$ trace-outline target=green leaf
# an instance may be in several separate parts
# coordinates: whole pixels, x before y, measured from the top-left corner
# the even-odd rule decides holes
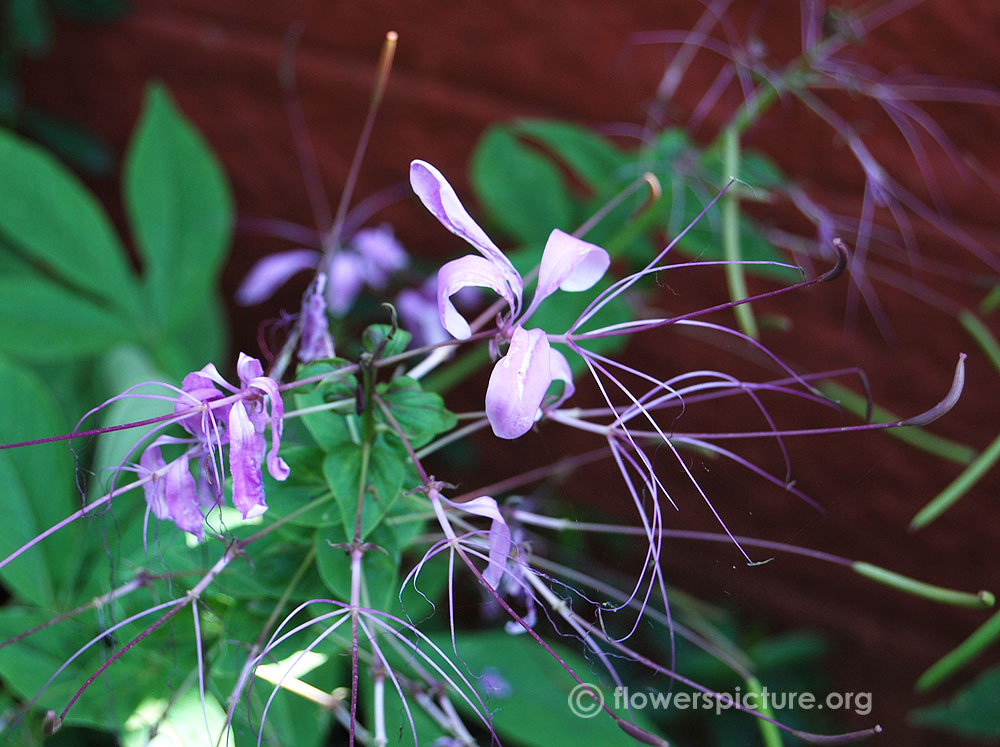
[[[362,604],[380,610],[386,610],[396,597],[398,590],[398,577],[400,558],[400,550],[395,530],[386,523],[382,523],[373,529],[366,541],[374,546],[366,551],[361,562],[363,580],[368,597],[367,602],[362,596]],[[350,599],[351,582],[350,555],[345,546],[349,541],[343,525],[317,530],[315,544],[318,569],[321,579],[337,600],[346,601]]]
[[[547,747],[558,744],[631,745],[637,744],[602,712],[591,718],[580,718],[569,709],[570,696],[576,684],[566,671],[532,639],[495,630],[483,633],[461,634],[456,637],[458,655],[493,715],[493,726],[498,734],[526,747]],[[572,650],[550,643],[553,650],[586,682],[603,695],[607,706],[616,711],[612,686],[602,687],[591,663]],[[501,686],[490,693],[485,691],[481,677],[485,673],[492,675],[489,680]],[[634,715],[642,728],[656,732],[637,711]],[[438,642],[444,652],[451,651],[451,642],[442,640]],[[456,696],[452,700],[464,711],[469,711],[468,706]],[[623,718],[628,718],[628,713],[620,713]]]
[[[119,393],[138,384],[148,382],[166,382],[167,378],[144,349],[134,346],[120,346],[110,350],[97,362],[96,375],[104,385],[104,390]],[[91,420],[84,424],[84,428],[103,427],[139,421],[171,413],[173,408],[170,402],[144,397],[129,397],[116,400],[101,412],[96,420]],[[129,461],[137,463],[142,451],[133,449],[156,425],[148,425],[101,434],[97,439],[95,463],[99,468],[115,467],[128,457]],[[138,390],[137,394],[168,396],[173,396],[173,392],[163,387],[150,386]],[[92,480],[92,489],[99,491],[106,486],[103,480]],[[134,500],[130,495],[122,500]]]
[[[156,317],[169,331],[202,314],[206,300],[216,293],[219,274],[231,237],[233,207],[228,185],[221,166],[200,135],[175,106],[165,88],[156,84],[148,89],[144,109],[126,157],[124,173],[124,197],[136,243],[145,263],[145,282]]]
[[[393,334],[391,325],[385,324],[374,324],[365,329],[362,340],[363,349],[371,354],[376,348],[385,342],[379,357],[389,357],[405,352],[413,336],[405,330],[397,329]]]
[[[66,283],[90,293],[135,316],[140,308],[135,275],[127,262],[125,252],[110,222],[97,201],[76,178],[48,152],[8,132],[0,131],[0,172],[4,177],[0,182],[0,231],[23,253],[57,275]]]
[[[11,451],[0,451],[0,503],[3,507],[3,520],[0,524],[0,557],[4,557],[73,512],[78,499],[74,492],[72,454],[65,443],[58,442],[31,446]],[[35,373],[0,358],[0,444],[58,435],[69,430],[52,394]],[[65,549],[80,528],[64,528],[63,534],[44,542],[8,565],[0,573],[4,584],[16,598],[42,605],[53,605],[57,589],[68,584],[76,561]]]
[[[540,143],[555,154],[586,184],[596,192],[604,191],[608,184],[621,176],[618,172],[628,163],[628,157],[605,138],[577,124],[552,120],[521,119],[515,122],[512,128],[514,132]]]
[[[911,713],[908,720],[915,725],[935,728],[966,737],[994,740],[1000,738],[1000,666],[993,666],[949,700],[916,710]]]
[[[213,743],[225,727],[226,711],[212,693],[206,693],[203,701],[197,687],[191,687],[172,700],[145,699],[127,719],[121,744],[125,747],[165,747],[172,745]]]
[[[702,261],[726,259],[724,250],[719,238],[721,227],[715,224],[719,216],[710,212],[701,218],[678,243],[678,249],[689,256]],[[766,262],[788,263],[788,258],[764,237],[756,222],[741,213],[738,219],[740,253],[742,260]],[[746,273],[788,282],[801,280],[800,272],[790,268],[764,264],[745,266]],[[692,189],[688,186],[684,199],[684,226],[694,221],[707,203]]]
[[[355,529],[362,472],[366,473],[365,484],[367,488],[363,503],[361,540],[365,538],[381,521],[387,511],[400,495],[405,477],[405,464],[406,456],[390,446],[382,436],[378,436],[372,446],[365,466],[364,446],[352,443],[344,443],[335,450],[328,453],[323,463],[323,470],[328,484],[340,506],[345,532],[353,539]]]
[[[5,42],[5,47],[8,43],[15,51],[25,50],[39,56],[47,52],[50,42],[51,32],[49,20],[42,0],[8,0],[6,7],[7,32],[8,38]]]
[[[254,608],[262,598],[277,599],[282,597],[310,549],[313,534],[298,527],[289,532],[282,528],[260,538],[246,548],[246,560],[230,564],[212,585],[212,593],[228,595],[241,600],[254,600]],[[311,564],[296,586],[296,598],[308,598],[324,595],[326,591],[317,574],[315,564]],[[233,531],[238,536],[244,538],[260,527],[240,527]]]
[[[92,355],[116,343],[136,338],[134,330],[121,318],[63,287],[40,276],[0,277],[0,297],[4,302],[5,311],[0,317],[0,350],[31,361],[63,360]]]
[[[168,332],[155,348],[157,360],[164,370],[179,380],[189,372],[202,368],[207,362],[220,360],[225,354],[228,347],[228,337],[229,323],[226,318],[221,299],[215,293],[205,298],[200,314]]]
[[[300,418],[317,445],[324,449],[345,442],[360,443],[360,426],[358,417],[354,412],[358,382],[354,375],[337,377],[319,382],[310,390],[302,390],[293,397],[296,409],[322,408],[326,405],[340,401],[341,405],[335,410],[319,410],[302,415]],[[297,378],[302,379],[329,373],[333,374],[351,363],[341,359],[319,362],[298,368]]]
[[[144,644],[132,650],[86,689],[67,716],[67,723],[115,730],[147,693],[153,696],[165,690],[167,682],[162,673],[177,663],[158,655],[156,644],[164,645],[165,641],[156,634]],[[35,633],[14,645],[0,649],[0,669],[5,685],[25,699],[35,696],[48,679],[75,650],[100,633],[95,622],[87,624],[80,619],[71,619]],[[43,693],[34,707],[41,710],[52,708],[59,712],[108,656],[107,644],[123,643],[143,628],[134,626],[125,628],[93,646],[64,670]],[[42,610],[6,606],[0,610],[0,639],[5,640],[47,620],[51,614]],[[157,619],[152,616],[145,624]]]
[[[470,169],[472,186],[491,221],[507,234],[524,243],[543,243],[554,228],[570,231],[574,216],[573,204],[562,176],[550,159],[512,136],[510,126],[501,125],[490,128],[480,140],[473,155]]]
[[[286,446],[282,444],[281,455],[289,466],[290,472],[287,481],[281,482],[274,479],[267,470],[262,471],[269,510],[268,515],[277,518],[290,514],[324,495],[330,496],[328,500],[288,521],[291,525],[313,527],[342,526],[343,521],[339,507],[333,499],[325,480],[322,469],[325,453],[319,449],[305,446]]]
[[[386,404],[405,435],[413,447],[418,448],[426,444],[436,435],[454,428],[457,423],[455,415],[446,409],[443,399],[438,394],[424,391],[418,381],[405,377],[398,377],[387,383],[379,386],[379,395]],[[380,410],[377,415],[380,419],[387,420]]]

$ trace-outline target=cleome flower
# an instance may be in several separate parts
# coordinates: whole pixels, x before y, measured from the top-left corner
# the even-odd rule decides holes
[[[346,314],[365,286],[382,291],[387,285],[392,274],[406,267],[409,259],[401,243],[396,239],[390,226],[383,224],[375,228],[364,228],[357,231],[344,246],[332,254],[323,268],[324,252],[313,249],[299,249],[277,253],[264,258],[255,264],[237,290],[236,301],[243,306],[256,305],[268,299],[293,276],[301,271],[318,269],[327,275],[325,291],[328,310],[335,316],[340,317]]]
[[[565,387],[557,402],[565,400],[574,392],[569,364],[561,353],[551,347],[545,330],[525,328],[526,322],[543,301],[557,290],[576,292],[589,289],[603,276],[611,262],[606,250],[557,229],[553,230],[546,243],[538,272],[537,285],[530,305],[523,307],[524,280],[508,259],[464,209],[453,188],[436,168],[424,161],[416,160],[411,163],[410,180],[414,191],[428,209],[448,230],[472,244],[482,256],[469,255],[446,263],[438,273],[438,308],[442,326],[456,339],[468,339],[472,332],[469,323],[454,306],[451,297],[466,287],[492,288],[506,303],[509,310],[497,319],[497,347],[507,343],[507,350],[494,367],[486,393],[486,413],[495,435],[507,439],[518,438],[530,429],[538,416],[540,407],[553,381],[562,381]]]
[[[147,504],[157,519],[170,519],[180,528],[202,538],[205,512],[221,503],[224,490],[224,470],[219,453],[223,445],[228,444],[233,504],[245,519],[262,515],[267,510],[261,472],[266,450],[265,429],[270,420],[272,445],[266,456],[268,472],[277,480],[286,480],[290,471],[279,454],[284,409],[276,381],[263,374],[261,362],[241,352],[237,367],[241,388],[237,388],[226,381],[212,363],[186,376],[173,409],[178,414],[194,409],[193,413],[177,421],[190,435],[187,439],[161,435],[145,449],[135,470],[141,476],[153,476],[143,487]],[[168,464],[162,455],[162,446],[183,445],[187,450]],[[189,468],[190,460],[197,461],[197,483]],[[271,403],[269,412],[265,398]]]

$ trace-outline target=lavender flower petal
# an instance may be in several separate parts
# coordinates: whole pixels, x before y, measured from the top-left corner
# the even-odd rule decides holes
[[[515,307],[515,295],[502,271],[491,261],[475,255],[467,255],[443,265],[438,274],[438,308],[442,326],[457,339],[467,339],[471,333],[469,325],[452,303],[451,297],[464,288],[472,286],[490,288],[505,299],[513,312]],[[518,296],[521,288],[517,288]]]
[[[298,352],[298,359],[304,363],[335,357],[334,342],[330,333],[326,310],[327,306],[325,291],[327,280],[325,273],[319,272],[307,292],[302,306],[303,320]]]
[[[347,313],[360,293],[365,281],[364,262],[362,258],[353,252],[341,250],[332,257],[329,264],[328,273],[327,301],[330,312],[339,317]]]
[[[484,579],[496,590],[503,575],[512,543],[510,530],[500,511],[497,502],[490,496],[481,496],[463,503],[456,503],[442,497],[443,501],[451,507],[473,515],[491,519],[491,524],[488,537],[489,553],[489,566],[483,574]]]
[[[540,265],[537,289],[532,304],[533,309],[546,297],[558,289],[574,292],[590,289],[604,274],[610,265],[610,257],[605,249],[577,238],[560,230],[556,229],[551,232],[544,249]]]
[[[408,266],[409,259],[404,247],[395,237],[391,227],[386,223],[374,228],[364,228],[357,231],[352,238],[350,243],[354,251],[364,259],[362,267],[365,282],[372,288],[381,289],[385,287],[390,274]]]
[[[307,249],[301,249],[274,254],[263,258],[254,265],[236,291],[235,300],[239,305],[246,306],[258,304],[268,299],[295,274],[302,271],[316,268],[321,256],[318,251]]]
[[[188,455],[184,454],[170,463],[163,478],[165,502],[169,512],[169,517],[180,529],[192,533],[200,540],[204,537],[204,517],[201,511],[199,496],[194,479],[190,471]]]
[[[241,384],[245,387],[249,386],[251,381],[259,377],[263,377],[263,367],[259,360],[241,352],[238,358],[237,371]]]
[[[550,348],[549,355],[551,378],[553,382],[561,380],[564,384],[563,393],[546,407],[556,408],[575,393],[575,388],[572,371],[568,362],[564,355],[556,349]]]
[[[163,474],[156,475],[149,481],[143,484],[143,488],[146,502],[153,513],[159,520],[169,517],[169,510],[165,500]],[[159,447],[155,442],[144,450],[139,462],[140,468],[140,475],[145,476],[162,470],[167,466]]]
[[[514,330],[507,354],[497,362],[492,372],[486,395],[486,414],[495,434],[500,438],[511,439],[518,438],[529,430],[535,421],[542,401],[552,381],[549,344],[545,332],[539,329],[527,330],[519,327]]]
[[[278,456],[282,434],[284,413],[283,404],[276,382],[272,378],[262,376],[249,381],[249,386],[266,393],[270,400],[271,431],[272,447],[267,456],[268,470],[275,479],[281,481],[286,480],[289,474],[289,469],[285,461]],[[259,436],[263,449],[263,428],[254,424],[255,433]]]
[[[232,479],[233,503],[245,519],[256,517],[268,510],[265,501],[261,472],[265,443],[263,436],[258,434],[250,420],[242,401],[237,401],[232,407],[229,418],[230,426],[230,468]]]
[[[519,275],[507,258],[466,211],[454,190],[441,173],[432,165],[420,160],[416,160],[411,163],[410,178],[412,188],[428,210],[451,232],[469,242],[498,267],[514,292],[519,307],[521,298],[522,283]]]
[[[432,345],[446,342],[450,337],[441,324],[440,316],[433,295],[429,297],[420,291],[412,288],[405,288],[398,294],[395,304],[400,316],[403,327],[413,335],[415,345]]]

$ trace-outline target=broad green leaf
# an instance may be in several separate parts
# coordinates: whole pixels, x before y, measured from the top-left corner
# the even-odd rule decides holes
[[[293,398],[296,409],[301,410],[321,407],[332,402],[340,401],[345,404],[337,410],[320,410],[303,415],[300,418],[317,445],[324,449],[329,449],[332,445],[347,442],[359,443],[359,426],[357,416],[353,414],[358,382],[353,375],[320,382],[310,390],[300,390]],[[339,358],[329,362],[319,362],[298,368],[297,376],[299,380],[327,373],[335,373],[350,363]]]
[[[380,610],[386,610],[398,594],[398,575],[400,559],[400,550],[395,530],[386,523],[379,523],[367,537],[366,542],[372,545],[365,553],[362,559],[362,574],[368,597],[367,603],[361,598],[364,605]],[[350,598],[351,583],[350,554],[345,546],[349,541],[342,525],[320,529],[316,532],[315,543],[318,570],[321,578],[336,599],[347,602]]]
[[[190,687],[173,700],[146,699],[128,718],[125,724],[125,732],[122,742],[123,747],[173,747],[177,745],[212,744],[226,725],[226,711],[216,698],[207,692],[203,701],[197,687]]]
[[[0,296],[4,304],[4,313],[0,315],[0,350],[30,361],[65,360],[97,353],[117,343],[135,339],[135,331],[121,318],[65,288],[41,276],[0,276]]]
[[[169,637],[177,633],[176,627],[168,625],[130,651],[91,684],[69,711],[66,723],[92,726],[105,729],[117,729],[144,697],[166,696],[168,683],[162,674],[177,664]],[[28,699],[35,696],[48,679],[76,650],[101,633],[91,615],[62,621],[0,650],[0,669],[5,685],[22,697]],[[61,710],[108,656],[107,645],[122,645],[156,618],[155,614],[146,620],[127,627],[98,642],[60,674],[37,700],[36,708]],[[49,619],[52,614],[37,609],[9,607],[0,608],[0,639],[5,640]]]
[[[200,369],[207,363],[220,361],[227,351],[229,323],[226,318],[221,299],[215,294],[206,297],[199,315],[192,317],[174,329],[167,330],[166,335],[155,345],[154,350],[158,362],[164,370],[179,380],[189,372]]]
[[[74,589],[83,599],[108,590],[107,558],[109,552],[114,551],[120,562],[127,558],[141,566],[149,562],[143,544],[144,520],[146,505],[142,488],[137,489],[113,497],[107,518],[99,515],[87,521],[81,543],[75,554],[82,561],[76,566],[79,579]],[[137,463],[148,441],[142,441],[157,426],[149,425],[104,433],[97,437],[93,461],[95,474],[88,479],[88,498],[92,501],[101,497],[114,486],[124,486],[134,480],[134,474],[117,470],[124,462]],[[96,362],[95,375],[105,391],[118,394],[139,383],[166,381],[165,377],[144,349],[134,346],[120,346],[111,349]],[[173,404],[149,396],[172,396],[172,392],[164,387],[151,386],[138,389],[135,394],[147,396],[119,398],[81,426],[88,429],[135,422],[170,413]],[[148,527],[149,539],[157,552],[174,543],[183,543],[182,533],[166,522],[161,523],[150,515]]]
[[[916,710],[911,713],[908,720],[915,725],[930,727],[966,737],[994,741],[1000,738],[1000,666],[995,666],[985,672],[949,700]]]
[[[139,315],[140,304],[135,275],[128,263],[126,254],[109,220],[97,201],[76,178],[48,152],[6,131],[0,131],[0,172],[4,177],[0,182],[0,233],[6,237],[25,255],[49,269],[67,284],[94,294],[134,317]]]
[[[473,155],[470,171],[472,185],[490,220],[506,233],[522,243],[543,242],[554,228],[573,231],[574,207],[562,175],[550,159],[537,150],[521,142],[511,134],[510,126],[493,126],[481,138]]]
[[[262,744],[284,747],[318,747],[334,743],[327,738],[332,716],[330,711],[288,690],[276,693],[261,727],[265,703],[275,687],[272,683],[256,677],[250,688],[244,693],[232,723],[232,736],[226,744],[250,747],[257,744],[262,731]],[[341,660],[329,660],[327,664],[311,671],[301,678],[307,683],[325,692],[332,692],[336,687],[350,686],[349,676],[344,674]],[[311,640],[323,632],[324,626],[318,625],[294,638],[299,650],[304,650]],[[213,663],[212,673],[216,691],[228,694],[234,685],[234,679],[218,677]],[[233,651],[241,665],[246,655],[246,646],[236,646]]]
[[[481,633],[461,634],[457,636],[457,649],[463,672],[468,672],[493,716],[493,726],[498,734],[528,747],[547,747],[558,744],[605,745],[635,745],[636,741],[627,735],[602,712],[591,718],[582,718],[570,711],[570,698],[576,683],[562,667],[532,639],[524,635],[510,635],[502,631],[494,630]],[[550,646],[580,677],[600,691],[609,707],[627,720],[629,714],[615,707],[612,684],[607,676],[603,685],[592,664],[576,652],[549,641]],[[642,728],[656,732],[640,712],[633,713]],[[451,642],[442,640],[438,644],[446,653],[451,651]],[[453,702],[468,713],[468,705],[454,696]]]
[[[144,279],[156,317],[166,329],[173,329],[202,314],[207,300],[216,293],[219,272],[231,238],[233,207],[228,185],[221,166],[195,128],[184,118],[162,86],[154,85],[148,89],[144,109],[126,157],[124,173],[124,195],[134,237],[145,264]]]
[[[366,472],[364,484],[366,488],[363,502],[361,540],[365,538],[381,521],[387,511],[400,495],[405,477],[405,454],[389,446],[383,436],[378,436],[371,447],[367,465],[365,465],[362,445],[345,442],[327,454],[323,464],[324,475],[340,507],[345,531],[353,539],[356,523],[359,497],[361,493],[362,470]]]
[[[620,180],[621,176],[619,172],[628,162],[627,156],[605,138],[577,124],[553,120],[522,119],[515,122],[512,129],[518,134],[539,142],[565,162],[574,173],[595,192],[604,191],[610,182]]]
[[[664,211],[664,224],[678,223],[677,216],[683,216],[679,224],[672,227],[675,232],[693,223],[690,229],[678,242],[677,249],[695,260],[720,260],[725,258],[724,248],[720,239],[719,210],[718,204],[704,216],[697,218],[710,199],[689,186],[675,192],[675,203]],[[756,221],[741,213],[739,221],[741,256],[743,260],[765,262],[788,263],[788,257],[765,238]],[[794,269],[768,264],[746,266],[745,271],[750,274],[767,277],[786,282],[794,282],[801,279],[801,274]]]
[[[140,421],[168,414],[173,411],[173,403],[159,398],[173,398],[176,394],[165,386],[155,386],[160,382],[167,384],[171,383],[144,349],[134,346],[120,346],[108,350],[97,363],[96,373],[104,385],[104,390],[119,394],[136,385],[152,382],[152,386],[143,387],[135,391],[136,396],[121,398],[112,403],[95,418],[84,424],[85,428],[104,427]],[[116,467],[126,459],[131,462],[138,462],[142,450],[132,448],[154,429],[157,425],[148,425],[140,427],[124,429],[103,434],[98,437],[94,463],[99,470]]]
[[[246,558],[230,564],[212,585],[212,593],[228,595],[243,600],[278,599],[283,595],[309,552],[313,532],[295,526],[291,531],[276,530],[255,541],[246,548]],[[311,565],[296,585],[296,598],[322,597],[327,593],[315,569],[315,563]],[[240,527],[232,532],[244,539],[260,526],[250,527]]]
[[[0,451],[0,503],[3,507],[3,520],[0,524],[0,557],[4,557],[70,514],[79,503],[72,480],[73,470],[72,453],[66,441]],[[70,431],[50,391],[33,372],[0,358],[0,443],[9,443],[58,435]],[[80,528],[71,527],[9,564],[0,573],[4,584],[15,598],[45,605],[54,604],[57,590],[71,581],[70,574],[76,562],[71,553],[67,551]]]
[[[394,418],[413,447],[418,448],[426,444],[436,435],[454,428],[457,422],[454,414],[447,410],[439,394],[424,391],[418,381],[405,377],[398,377],[380,387],[379,395],[388,407]],[[387,420],[380,410],[377,417]]]
[[[289,521],[291,525],[313,527],[342,526],[342,517],[339,506],[333,498],[322,471],[325,452],[319,449],[307,446],[286,446],[284,441],[281,450],[281,456],[289,466],[290,472],[288,479],[282,482],[273,479],[267,470],[263,470],[263,476],[269,517],[277,518],[286,516],[325,495],[330,499],[299,515]]]

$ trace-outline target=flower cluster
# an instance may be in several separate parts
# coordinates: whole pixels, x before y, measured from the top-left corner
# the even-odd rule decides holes
[[[573,292],[587,290],[600,280],[610,265],[610,257],[604,249],[556,229],[551,232],[544,249],[539,269],[536,289],[530,305],[522,309],[524,280],[508,259],[465,210],[452,187],[437,169],[424,161],[416,160],[411,163],[410,178],[412,187],[425,206],[448,230],[470,243],[483,256],[469,255],[446,263],[438,273],[438,307],[442,326],[456,339],[468,339],[472,328],[452,303],[452,296],[468,286],[493,289],[507,304],[509,312],[498,319],[498,343],[508,343],[507,353],[498,360],[492,372],[486,395],[486,413],[495,435],[507,439],[518,438],[530,429],[538,416],[540,407],[553,381],[563,381],[564,389],[556,404],[569,397],[574,391],[570,366],[561,352],[551,348],[545,330],[524,328],[525,323],[544,300],[558,289]]]
[[[329,312],[339,317],[347,313],[365,285],[379,291],[386,287],[392,274],[406,267],[409,259],[401,243],[396,239],[390,226],[384,224],[374,228],[364,228],[357,231],[346,245],[333,253],[326,267],[320,267],[324,253],[314,249],[301,249],[278,253],[264,258],[253,267],[237,291],[236,300],[243,305],[254,305],[264,301],[293,276],[301,271],[318,269],[327,275],[326,299]]]
[[[212,363],[184,378],[181,392],[174,404],[175,413],[193,412],[177,421],[190,435],[187,439],[161,435],[146,448],[139,461],[138,473],[151,478],[144,484],[146,503],[158,519],[170,519],[180,528],[202,538],[205,512],[221,503],[224,490],[224,470],[220,465],[219,449],[229,443],[229,465],[232,482],[232,502],[244,518],[258,517],[267,510],[261,472],[266,450],[265,429],[270,419],[272,446],[266,457],[268,470],[275,479],[284,481],[290,469],[279,455],[284,407],[276,382],[263,374],[261,362],[241,352],[237,367],[241,388],[236,388],[224,379]],[[162,446],[174,444],[186,445],[186,451],[168,464],[162,455]],[[197,463],[197,484],[188,465],[193,458]],[[269,413],[265,398],[271,403]]]

